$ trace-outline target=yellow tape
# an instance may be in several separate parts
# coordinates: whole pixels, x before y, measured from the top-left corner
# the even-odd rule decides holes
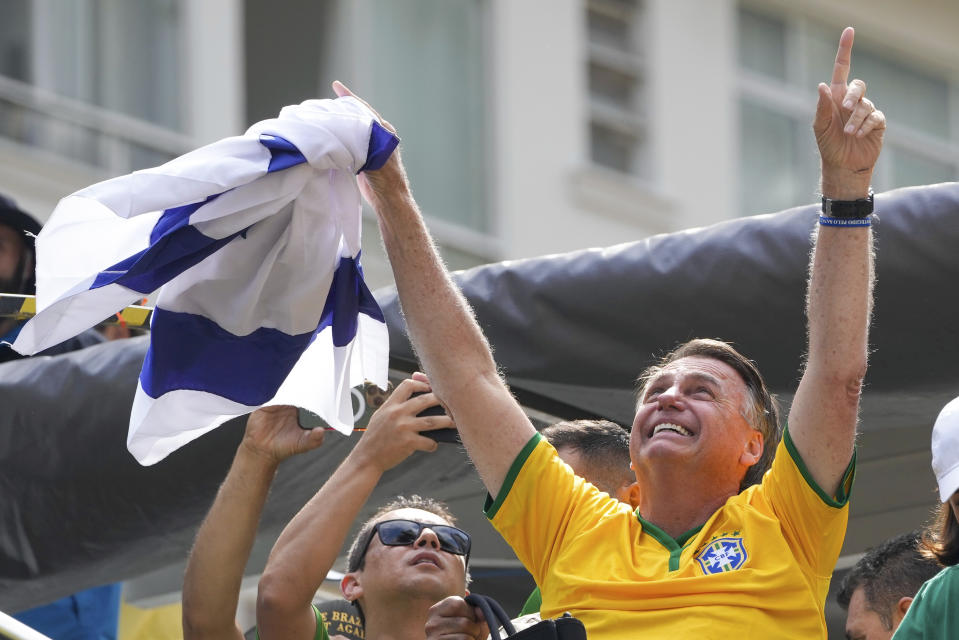
[[[27,320],[36,315],[36,297],[16,294],[0,294],[0,318],[13,318],[19,321]],[[152,314],[153,308],[144,306],[132,305],[118,312],[123,321],[115,315],[105,320],[102,324],[124,324],[129,327],[137,328],[141,327],[148,328]]]
[[[120,314],[125,324],[130,327],[137,327],[148,326],[152,312],[152,308],[139,306],[131,306],[122,310]]]

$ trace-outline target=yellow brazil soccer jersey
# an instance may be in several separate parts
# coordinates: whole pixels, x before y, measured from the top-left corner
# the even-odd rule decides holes
[[[831,574],[842,545],[848,516],[847,502],[855,461],[848,468],[838,497],[832,498],[823,493],[808,475],[787,431],[763,482],[729,499],[705,524],[675,539],[573,474],[538,433],[518,455],[496,500],[487,502],[486,512],[496,529],[505,537],[543,592],[542,616],[555,617],[567,611],[584,622],[590,640],[611,638],[676,639],[683,638],[825,638],[824,604]]]

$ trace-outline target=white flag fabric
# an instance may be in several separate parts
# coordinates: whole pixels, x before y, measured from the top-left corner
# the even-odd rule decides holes
[[[354,174],[381,167],[399,142],[362,103],[348,97],[334,100],[312,100],[283,109],[277,118],[257,123],[244,134],[205,146],[158,167],[101,182],[62,199],[37,239],[37,315],[24,325],[12,348],[30,355],[71,337],[159,289],[151,330],[151,344],[142,369],[131,415],[127,446],[139,463],[149,465],[229,419],[268,404],[292,404],[315,411],[332,426],[347,433],[354,423],[349,389],[366,379],[386,388],[389,342],[384,318],[363,279],[360,263],[361,201]]]

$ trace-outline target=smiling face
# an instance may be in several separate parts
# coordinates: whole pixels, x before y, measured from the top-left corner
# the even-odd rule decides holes
[[[441,550],[439,541],[434,531],[427,526],[423,528],[413,545],[397,546],[384,545],[377,534],[373,534],[365,554],[363,568],[349,574],[341,585],[345,597],[350,600],[360,599],[366,609],[381,598],[396,598],[399,593],[405,596],[418,596],[436,602],[450,595],[463,595],[466,587],[465,557]],[[392,520],[409,520],[425,524],[450,525],[448,521],[437,515],[420,509],[402,508],[390,511],[377,518],[377,522]]]
[[[666,365],[647,381],[638,403],[630,440],[630,455],[641,486],[644,474],[656,472],[659,465],[680,465],[686,473],[700,475],[719,483],[735,482],[737,489],[747,468],[756,462],[762,454],[762,435],[751,427],[744,416],[749,398],[745,383],[732,367],[718,360],[701,356],[691,356],[678,359]]]

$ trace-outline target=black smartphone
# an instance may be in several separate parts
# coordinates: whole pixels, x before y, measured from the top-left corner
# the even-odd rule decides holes
[[[300,407],[297,407],[297,415],[299,427],[305,430],[310,430],[316,428],[324,428],[328,426],[326,422],[316,413]]]
[[[455,428],[445,428],[436,430],[420,431],[421,435],[428,437],[439,443],[461,443],[458,432]],[[417,414],[418,417],[446,415],[445,411],[441,405],[434,405]],[[427,392],[414,392],[410,398],[421,395]]]
[[[317,428],[330,428],[327,424],[318,414],[303,408],[297,407],[297,414],[299,426],[306,430]],[[452,443],[461,443],[456,428],[446,428],[421,432],[422,434],[439,442]],[[378,393],[375,398],[366,398],[368,407],[367,412],[371,414],[374,409],[380,407],[388,394],[392,392],[392,388],[387,392],[383,392],[374,386],[370,384],[370,388]],[[434,405],[419,413],[419,417],[446,415],[442,406]],[[366,415],[361,424],[365,426],[370,416]],[[414,397],[426,392],[417,392],[410,396]],[[365,395],[370,395],[368,391]]]

